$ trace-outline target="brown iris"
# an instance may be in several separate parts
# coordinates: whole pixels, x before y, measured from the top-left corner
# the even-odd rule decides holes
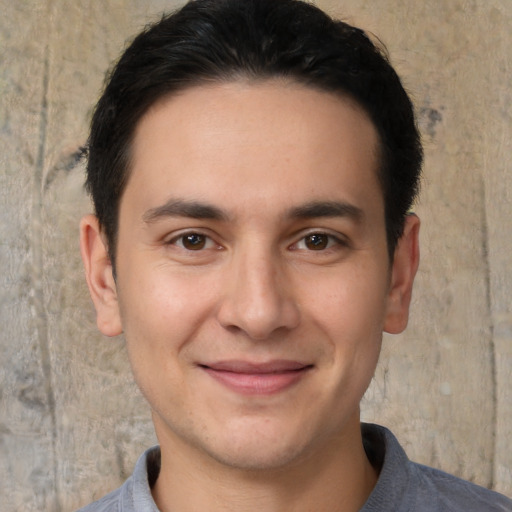
[[[203,249],[206,244],[206,236],[196,233],[190,233],[182,237],[182,241],[183,247],[189,250],[199,250]]]
[[[328,245],[329,241],[329,235],[324,234],[315,233],[317,234],[312,234],[305,237],[305,244],[308,249],[313,250],[321,250],[325,249]]]

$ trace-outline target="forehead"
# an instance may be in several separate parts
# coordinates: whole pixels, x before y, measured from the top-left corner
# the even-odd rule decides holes
[[[354,199],[364,189],[377,187],[378,141],[376,130],[366,114],[355,102],[341,96],[297,84],[280,81],[269,81],[260,83],[239,82],[192,87],[159,101],[150,108],[137,125],[133,142],[131,173],[127,189],[132,187],[145,202],[165,200],[170,194],[236,204],[236,195],[240,199],[238,206],[245,201],[259,199],[261,205],[277,204],[293,197],[298,203],[313,199],[338,200],[339,191]]]

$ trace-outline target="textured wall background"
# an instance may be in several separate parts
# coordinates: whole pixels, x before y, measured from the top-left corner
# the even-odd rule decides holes
[[[128,475],[138,454],[154,440],[148,410],[132,382],[122,340],[105,340],[96,331],[93,311],[86,291],[78,253],[77,226],[80,216],[91,208],[82,190],[83,167],[77,164],[77,150],[86,140],[88,120],[107,68],[118,55],[126,39],[175,2],[160,0],[118,0],[78,2],[70,0],[0,0],[0,303],[0,502],[3,511],[70,511],[118,486]],[[384,42],[416,103],[426,148],[425,182],[418,212],[423,219],[422,256],[410,327],[404,335],[386,338],[380,367],[364,404],[364,418],[386,424],[396,431],[413,458],[512,495],[512,35],[512,3],[508,0],[318,0],[320,6],[379,35]]]

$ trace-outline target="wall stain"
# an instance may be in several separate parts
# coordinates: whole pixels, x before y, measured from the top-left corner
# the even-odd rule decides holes
[[[419,110],[419,123],[423,132],[427,134],[431,139],[435,139],[438,124],[442,122],[443,118],[442,112],[443,108],[437,109],[429,107],[424,107]]]
[[[53,489],[55,496],[55,512],[61,512],[60,496],[58,480],[58,460],[56,451],[57,437],[56,402],[52,379],[52,370],[43,283],[44,277],[43,245],[42,230],[43,204],[43,187],[44,163],[47,144],[48,109],[49,80],[50,76],[49,48],[47,45],[45,52],[42,95],[40,112],[39,144],[35,168],[35,180],[34,201],[32,211],[32,262],[30,276],[31,276],[32,290],[31,296],[33,316],[37,334],[41,359],[41,364],[44,380],[44,392],[50,417],[51,429],[51,437]],[[31,400],[26,392],[19,397],[22,401]]]
[[[46,173],[43,179],[43,188],[45,192],[48,189],[60,173],[68,174],[80,165],[87,155],[87,150],[85,145],[78,145],[70,149],[65,150],[59,157],[57,161]]]
[[[492,389],[492,412],[493,416],[491,424],[493,430],[492,435],[493,443],[492,458],[491,465],[492,469],[489,484],[489,488],[494,489],[497,479],[497,464],[496,460],[497,446],[498,439],[496,434],[498,415],[498,399],[497,395],[498,391],[497,362],[497,358],[495,341],[495,325],[493,313],[493,307],[491,295],[491,266],[489,256],[489,234],[486,204],[486,184],[484,179],[480,178],[481,181],[479,189],[481,194],[480,204],[485,205],[482,209],[481,226],[483,253],[483,259],[485,267],[485,279],[486,301],[487,312],[490,319],[489,332],[489,352],[491,369]]]

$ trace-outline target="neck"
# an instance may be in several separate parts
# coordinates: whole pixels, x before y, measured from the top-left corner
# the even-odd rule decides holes
[[[306,455],[292,464],[279,468],[251,470],[229,467],[219,462],[174,438],[160,439],[162,454],[162,462],[160,474],[152,492],[156,503],[162,512],[191,512],[196,510],[251,512],[255,511],[276,512],[336,511],[355,512],[361,508],[371,492],[377,480],[377,473],[369,462],[364,451],[358,420],[356,425],[351,425],[348,433],[329,439],[312,454]]]

